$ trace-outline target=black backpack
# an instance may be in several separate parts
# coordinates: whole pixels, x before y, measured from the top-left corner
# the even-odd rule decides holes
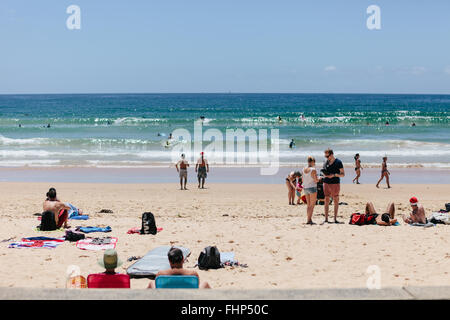
[[[140,234],[151,234],[155,235],[157,233],[157,229],[154,215],[150,212],[144,212],[142,215],[142,226],[140,232]]]
[[[66,241],[75,242],[79,240],[85,239],[85,234],[77,232],[74,232],[70,230],[66,230],[65,239]]]
[[[317,200],[323,200],[325,197],[323,187],[323,182],[318,182],[317,185]]]
[[[204,270],[213,269],[217,269],[222,267],[220,260],[220,253],[216,246],[207,246],[200,254],[198,260],[198,265],[199,269]]]
[[[50,211],[46,211],[42,213],[41,222],[40,228],[39,226],[40,231],[52,231],[57,229],[54,213]]]

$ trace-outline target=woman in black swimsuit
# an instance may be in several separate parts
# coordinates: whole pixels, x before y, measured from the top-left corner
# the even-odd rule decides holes
[[[386,180],[386,181],[388,188],[392,188],[390,186],[389,177],[390,173],[387,168],[387,156],[383,157],[383,161],[382,166],[381,176],[379,180],[376,185],[377,188],[379,188],[379,185],[381,181],[382,181],[385,176]]]
[[[361,175],[361,169],[362,169],[361,165],[360,156],[358,152],[354,157],[355,161],[355,168],[356,176],[353,180],[353,182],[354,184],[356,180],[356,184],[360,184],[359,179],[359,178]]]

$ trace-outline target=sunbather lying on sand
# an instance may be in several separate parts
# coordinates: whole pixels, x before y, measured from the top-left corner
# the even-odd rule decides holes
[[[409,217],[408,218],[404,216],[403,217],[404,221],[409,224],[416,223],[426,224],[427,220],[425,214],[425,210],[423,206],[424,205],[419,204],[418,200],[415,196],[410,199],[410,203],[412,210]]]
[[[394,225],[397,221],[398,220],[394,218],[395,214],[395,208],[394,203],[390,203],[387,208],[385,213],[381,214],[377,213],[372,202],[368,202],[365,209],[365,213],[368,214],[376,215],[375,220],[376,218],[376,223],[379,225],[385,226],[389,226]]]
[[[199,277],[196,271],[192,270],[188,270],[183,268],[184,259],[183,254],[181,250],[177,248],[171,248],[168,253],[168,257],[171,269],[167,270],[159,271],[156,275],[156,277],[160,275],[191,275]],[[211,288],[207,282],[202,282],[204,283],[200,283],[199,288]],[[155,285],[153,281],[151,281],[148,286],[148,288],[155,288]]]
[[[64,226],[64,228],[71,228],[67,225],[68,213],[71,208],[67,206],[62,202],[57,199],[56,189],[51,187],[47,193],[47,197],[43,204],[43,211],[50,211],[54,213],[57,228]]]

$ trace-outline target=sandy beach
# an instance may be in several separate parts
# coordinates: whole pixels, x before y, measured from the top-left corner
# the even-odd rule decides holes
[[[289,206],[284,184],[275,185],[253,184],[209,184],[208,189],[198,190],[194,184],[188,185],[189,191],[180,191],[177,184],[28,183],[2,182],[0,188],[1,213],[0,218],[0,240],[36,236],[62,236],[64,232],[38,232],[33,229],[40,223],[33,214],[42,211],[42,202],[49,187],[56,187],[60,200],[69,202],[83,209],[91,218],[87,221],[70,221],[70,226],[111,226],[113,231],[106,235],[120,238],[116,250],[124,263],[118,272],[124,272],[131,263],[126,261],[130,256],[142,256],[153,248],[163,245],[179,245],[189,248],[192,253],[185,266],[189,268],[194,266],[201,250],[208,245],[217,245],[220,251],[234,251],[239,262],[248,264],[248,268],[238,267],[206,271],[198,271],[201,279],[208,281],[215,289],[312,288],[338,288],[365,287],[368,276],[366,272],[369,265],[379,265],[381,272],[381,286],[385,287],[450,285],[449,271],[450,267],[450,226],[440,225],[429,228],[413,227],[403,224],[393,227],[347,225],[352,212],[362,212],[366,201],[373,201],[377,210],[383,211],[389,201],[395,201],[398,214],[409,212],[408,198],[414,195],[418,197],[429,214],[444,207],[450,193],[449,184],[397,184],[391,189],[375,188],[374,184],[342,185],[341,200],[349,204],[340,207],[340,220],[346,224],[306,226],[306,205]],[[8,242],[1,242],[0,247],[1,266],[0,287],[64,288],[66,269],[69,265],[79,265],[83,276],[103,270],[96,263],[103,253],[77,249],[74,243],[66,242],[55,249],[8,249]],[[126,234],[128,229],[140,226],[143,211],[150,211],[155,214],[157,226],[164,229],[156,235]],[[144,279],[131,279],[131,288],[145,288],[150,280]],[[314,222],[323,222],[323,206],[316,206]],[[111,209],[114,213],[97,213],[102,209]],[[105,234],[90,234],[99,237]]]

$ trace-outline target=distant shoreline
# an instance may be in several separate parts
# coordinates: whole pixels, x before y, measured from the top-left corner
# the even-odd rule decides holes
[[[175,167],[164,167],[140,168],[105,168],[83,167],[14,167],[8,168],[0,167],[0,182],[32,182],[55,183],[101,183],[124,184],[137,184],[180,183]],[[284,184],[284,179],[290,171],[300,169],[305,165],[299,163],[297,166],[281,167],[276,175],[262,175],[259,167],[216,167],[212,166],[206,183],[262,184]],[[394,168],[390,165],[391,179],[392,185],[399,184],[450,184],[450,168]],[[380,176],[380,168],[364,168],[360,180],[362,184],[375,184]],[[345,167],[346,175],[342,180],[342,184],[351,184],[355,175],[353,167]],[[194,167],[190,167],[188,171],[188,184],[198,183]],[[380,185],[384,187],[384,182]],[[321,165],[316,167],[320,169]]]

